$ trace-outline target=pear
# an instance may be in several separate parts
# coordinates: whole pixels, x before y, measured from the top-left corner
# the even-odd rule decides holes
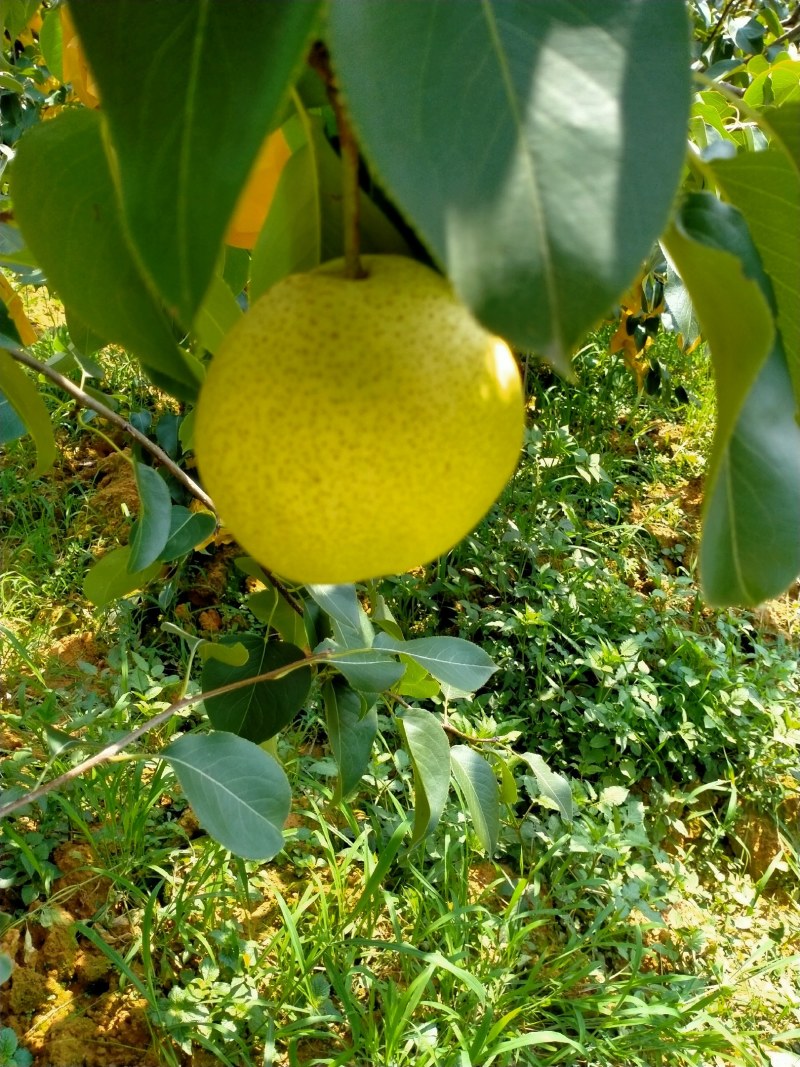
[[[517,362],[506,344],[479,325],[440,274],[410,258],[386,255],[361,257],[365,276],[357,280],[345,277],[343,260],[329,262],[309,273],[287,276],[255,302],[230,331],[213,359],[196,409],[195,448],[200,475],[224,522],[242,547],[266,568],[295,583],[341,584],[405,571],[441,555],[472,530],[488,510],[515,469],[524,433],[524,401]]]

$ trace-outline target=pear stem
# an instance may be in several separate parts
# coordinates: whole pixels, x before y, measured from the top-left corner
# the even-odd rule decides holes
[[[342,166],[342,198],[344,242],[345,277],[355,280],[363,278],[367,275],[360,261],[360,232],[359,221],[360,205],[359,182],[359,152],[357,140],[344,107],[330,62],[328,50],[319,42],[311,50],[309,62],[323,80],[336,120],[339,135]]]

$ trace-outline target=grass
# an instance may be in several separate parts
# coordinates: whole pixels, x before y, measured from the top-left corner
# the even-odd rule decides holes
[[[296,797],[282,852],[271,865],[237,861],[202,833],[158,751],[182,722],[170,722],[136,753],[97,769],[3,827],[0,862],[0,947],[17,960],[17,974],[0,989],[0,1021],[42,1062],[67,1062],[77,1048],[87,1064],[371,1065],[473,1067],[769,1064],[771,1052],[800,1053],[800,966],[797,805],[798,673],[791,601],[782,606],[782,631],[759,613],[709,611],[696,589],[697,504],[713,409],[706,365],[658,339],[658,354],[697,402],[679,406],[671,396],[639,397],[600,332],[580,355],[575,386],[530,366],[531,416],[522,466],[488,521],[436,566],[384,582],[382,591],[407,634],[455,633],[479,642],[500,666],[489,687],[446,708],[452,725],[473,736],[502,739],[481,746],[506,767],[507,800],[497,856],[483,857],[455,796],[436,831],[417,851],[407,847],[413,776],[387,711],[363,789],[349,803],[333,804],[333,772],[320,710],[313,700],[280,739],[280,753]],[[2,786],[13,796],[54,775],[167,705],[181,683],[187,650],[162,621],[201,633],[256,628],[244,605],[245,586],[224,544],[190,561],[160,598],[158,589],[95,615],[80,592],[87,561],[129,527],[124,495],[111,496],[113,512],[97,508],[102,457],[52,394],[66,457],[53,478],[30,482],[24,441],[8,448],[0,464],[4,525],[0,667],[3,673]],[[566,825],[522,757],[537,752],[569,782],[577,815]],[[114,363],[107,384],[124,411],[161,409],[127,363]]]

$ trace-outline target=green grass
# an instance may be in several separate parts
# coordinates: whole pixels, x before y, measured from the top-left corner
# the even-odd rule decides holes
[[[504,810],[499,853],[485,859],[454,795],[436,832],[416,851],[407,850],[413,777],[388,710],[362,791],[343,806],[332,804],[334,770],[314,700],[282,736],[279,750],[296,797],[283,851],[271,865],[237,861],[199,831],[159,750],[182,722],[173,720],[126,758],[97,769],[3,827],[0,863],[0,933],[41,945],[61,920],[101,977],[92,982],[66,974],[86,1014],[99,999],[132,996],[157,1063],[291,1064],[495,1067],[764,1064],[767,1049],[800,1052],[799,836],[792,794],[800,726],[796,645],[748,612],[709,612],[698,597],[695,580],[696,512],[682,509],[702,478],[713,406],[705,363],[658,340],[658,354],[698,403],[679,406],[670,395],[640,398],[601,334],[580,354],[574,386],[530,367],[531,418],[522,466],[487,522],[436,566],[384,582],[381,589],[407,634],[455,633],[482,644],[500,666],[489,687],[447,707],[451,725],[472,736],[499,739],[481,747],[506,764],[517,791]],[[1,786],[13,796],[60,772],[169,704],[186,668],[186,649],[160,622],[198,627],[209,596],[192,599],[224,554],[193,558],[159,604],[158,589],[95,616],[81,596],[84,567],[109,531],[86,519],[96,488],[91,478],[26,481],[29,460],[22,445],[9,447],[0,467],[6,521],[0,659],[4,678]],[[566,826],[520,756],[539,752],[570,784],[577,815]],[[241,576],[232,570],[214,581],[223,628],[250,627]],[[756,869],[749,830],[756,816],[781,831],[778,857]],[[127,364],[109,384],[125,411],[155,407]],[[54,660],[58,639],[76,629],[91,631],[96,645],[88,659]],[[42,1052],[35,1010],[11,1019],[23,1046]],[[63,880],[66,847],[84,849],[84,869]],[[71,414],[63,412],[63,440],[79,441]]]

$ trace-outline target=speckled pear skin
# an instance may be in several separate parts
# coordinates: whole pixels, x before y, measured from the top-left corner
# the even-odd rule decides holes
[[[232,329],[212,361],[196,410],[195,441],[199,472],[226,525],[244,549],[272,572],[297,583],[347,583],[401,572],[430,561],[453,546],[479,522],[514,471],[523,439],[524,407],[520,374],[507,345],[483,329],[455,296],[447,280],[419,262],[399,256],[363,256],[366,278],[346,279],[342,260],[332,261],[309,273],[287,276],[253,304]]]

